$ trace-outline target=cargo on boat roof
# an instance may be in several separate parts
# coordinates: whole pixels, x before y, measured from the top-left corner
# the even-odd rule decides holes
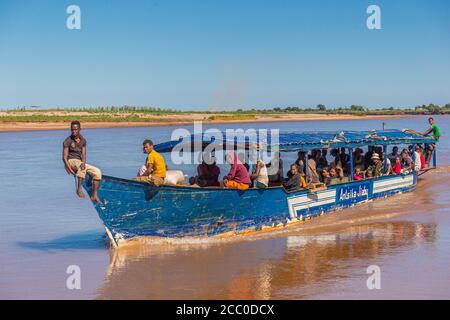
[[[155,150],[159,152],[170,152],[173,148],[181,143],[186,144],[187,147],[200,143],[203,149],[210,144],[221,146],[225,144],[244,147],[247,149],[253,145],[260,149],[265,148],[270,149],[277,146],[279,151],[292,151],[316,149],[327,148],[335,148],[346,147],[350,148],[371,145],[377,145],[381,146],[386,145],[427,143],[428,145],[437,141],[432,137],[424,136],[410,129],[402,129],[404,130],[364,131],[341,131],[337,132],[333,131],[291,132],[279,132],[278,136],[264,135],[259,135],[256,130],[253,136],[247,133],[239,132],[229,136],[222,132],[222,137],[218,139],[217,136],[207,135],[192,135],[181,138],[178,140],[172,140],[155,145]]]

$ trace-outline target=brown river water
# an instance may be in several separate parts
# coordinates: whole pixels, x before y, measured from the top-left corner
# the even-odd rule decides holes
[[[449,194],[443,197],[439,196],[442,190],[450,178],[450,167],[445,167],[421,179],[418,191],[372,202],[321,217],[302,225],[262,235],[255,235],[227,240],[153,240],[145,241],[111,252],[111,261],[104,284],[99,292],[98,298],[105,299],[129,298],[134,299],[289,299],[336,298],[450,298],[449,268],[450,250],[441,247],[442,252],[437,254],[438,239],[449,245],[450,237]],[[369,265],[378,265],[381,269],[381,290],[368,290],[366,283],[368,276],[366,270]]]
[[[147,239],[116,250],[109,249],[101,223],[89,201],[77,199],[73,193],[73,180],[64,174],[60,161],[60,146],[67,133],[62,131],[44,131],[27,133],[0,133],[0,174],[3,178],[0,194],[0,299],[269,299],[417,299],[450,298],[450,173],[449,142],[440,143],[440,167],[422,176],[415,191],[367,203],[319,217],[301,225],[293,226],[283,230],[227,239]],[[131,176],[143,160],[139,151],[141,138],[156,136],[155,141],[170,135],[171,129],[127,128],[86,130],[91,161],[101,166],[105,173],[126,177]],[[380,127],[380,121],[325,122],[330,129],[338,129],[350,123],[355,130]],[[69,265],[78,265],[81,272],[81,289],[69,290],[66,285]],[[391,127],[425,129],[425,118],[389,120]],[[369,266],[379,266],[381,288],[370,290],[367,285]],[[282,123],[286,130],[310,130],[317,127],[317,123]],[[448,117],[441,117],[439,123],[444,132],[449,132]],[[417,128],[419,122],[424,128]]]

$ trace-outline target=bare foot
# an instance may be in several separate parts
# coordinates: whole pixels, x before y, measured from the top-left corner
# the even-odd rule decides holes
[[[92,196],[90,199],[100,205],[102,205],[102,204],[99,198],[97,197],[99,196]]]
[[[77,193],[77,195],[81,198],[85,198],[85,196],[82,190],[78,190]]]

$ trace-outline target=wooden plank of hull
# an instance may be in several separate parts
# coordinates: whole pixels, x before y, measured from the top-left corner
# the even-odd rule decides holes
[[[358,181],[332,186],[325,190],[314,193],[303,191],[288,193],[282,188],[254,189],[243,191],[215,188],[199,188],[176,186],[163,186],[159,188],[138,182],[105,176],[99,191],[100,198],[106,203],[101,206],[93,203],[115,246],[126,240],[142,236],[174,237],[185,236],[202,236],[229,235],[285,225],[291,222],[306,219],[341,208],[347,207],[373,199],[413,190],[416,184],[416,175],[409,174],[404,176],[388,176],[370,180]],[[87,182],[85,188],[90,195],[91,189]]]

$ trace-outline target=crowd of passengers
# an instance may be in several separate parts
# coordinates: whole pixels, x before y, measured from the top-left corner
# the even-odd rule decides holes
[[[190,179],[191,185],[197,185],[201,187],[216,186],[222,186],[227,188],[245,190],[252,187],[257,188],[264,188],[282,185],[287,191],[294,191],[306,188],[309,183],[322,183],[328,186],[343,183],[350,181],[350,155],[346,152],[346,148],[332,149],[330,153],[331,159],[328,159],[328,149],[313,150],[309,153],[299,150],[297,160],[291,166],[285,178],[283,174],[283,164],[278,152],[271,163],[267,164],[260,160],[251,172],[247,164],[240,161],[234,152],[229,153],[230,172],[224,177],[223,182],[219,182],[220,169],[215,163],[209,164],[202,162],[197,169],[198,175]],[[413,158],[412,146],[399,152],[399,148],[395,146],[389,154],[385,155],[382,147],[369,147],[366,153],[360,148],[355,149],[353,153],[353,180],[361,180],[374,178],[386,175],[395,175],[424,170],[431,160],[432,152],[432,146],[425,146],[425,150],[421,145],[416,145]],[[270,166],[278,166],[277,174],[272,175],[267,174]]]
[[[353,152],[352,156],[353,160],[353,166],[350,165],[350,155],[346,152],[346,148],[336,149],[331,149],[330,155],[332,160],[328,161],[328,149],[313,150],[308,154],[302,151],[298,152],[298,158],[291,168],[292,173],[298,173],[303,180],[300,181],[302,186],[308,183],[323,183],[327,185],[331,185],[349,182],[352,174],[352,180],[361,180],[374,178],[387,175],[394,175],[405,174],[414,171],[419,171],[424,170],[431,160],[432,154],[432,146],[426,145],[424,149],[421,145],[416,145],[413,156],[412,146],[400,152],[398,147],[394,146],[391,152],[385,155],[382,147],[369,146],[367,153],[360,148],[356,148]],[[350,172],[352,166],[354,172]],[[297,166],[296,170],[293,166]]]
[[[394,146],[389,154],[385,155],[382,147],[369,146],[367,153],[360,148],[355,148],[351,158],[346,148],[332,149],[328,156],[328,149],[316,149],[309,152],[299,151],[297,159],[291,166],[285,177],[283,173],[283,163],[279,153],[275,154],[272,161],[267,164],[262,161],[258,160],[253,170],[244,162],[240,160],[235,152],[229,152],[226,156],[226,162],[231,166],[228,174],[220,181],[220,169],[215,162],[208,163],[204,160],[197,166],[197,175],[188,179],[191,185],[201,187],[220,187],[243,190],[250,188],[257,188],[261,189],[274,186],[282,186],[288,191],[296,191],[305,188],[310,184],[323,184],[328,186],[348,182],[352,180],[361,180],[374,178],[386,175],[395,175],[424,170],[431,160],[433,149],[431,145],[422,146],[417,143],[413,154],[412,145],[400,152],[398,147]],[[166,179],[166,165],[163,157],[153,149],[153,143],[147,139],[144,143],[144,150],[148,155],[147,162],[141,169],[136,180],[144,181],[156,185],[164,184]],[[353,167],[349,162],[353,158]],[[269,175],[269,171],[276,173]],[[354,167],[353,173],[349,171]],[[275,168],[273,171],[268,168]]]

